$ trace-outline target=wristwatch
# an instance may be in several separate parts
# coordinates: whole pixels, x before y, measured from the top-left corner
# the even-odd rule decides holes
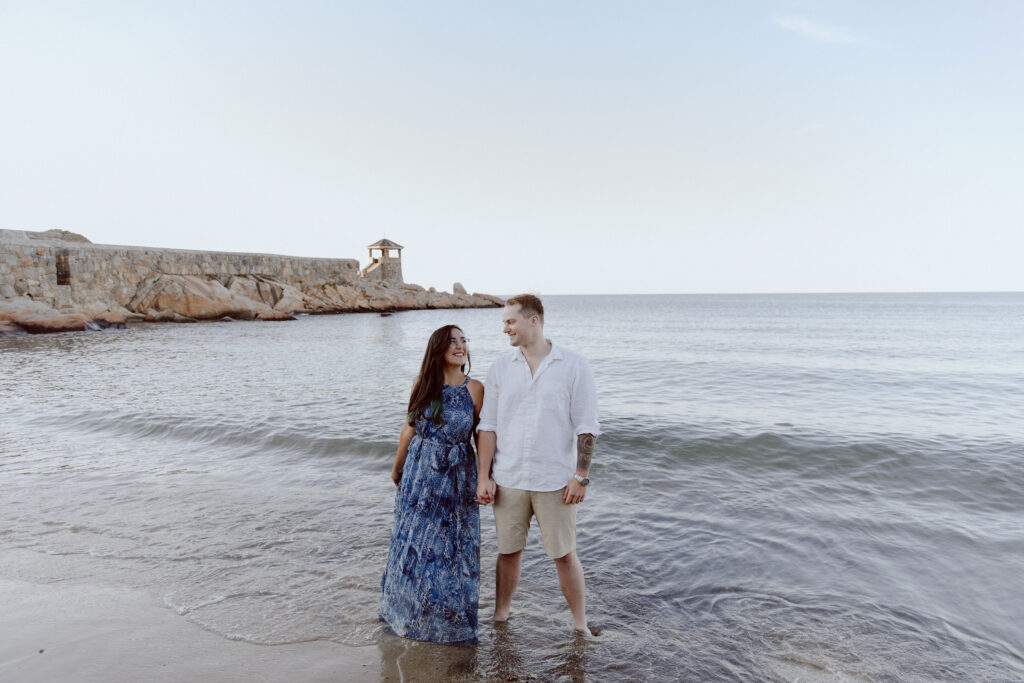
[[[589,485],[590,481],[589,477],[585,477],[578,474],[574,474],[574,479],[580,483],[581,485],[585,487]]]

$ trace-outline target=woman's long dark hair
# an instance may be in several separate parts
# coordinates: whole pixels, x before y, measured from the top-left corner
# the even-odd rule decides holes
[[[448,324],[435,330],[430,336],[418,376],[413,386],[408,406],[407,422],[411,424],[423,414],[427,407],[431,406],[431,419],[438,425],[442,420],[442,389],[444,382],[445,356],[448,350],[451,331],[455,329],[462,331],[457,325]],[[466,362],[461,366],[461,370],[468,375],[471,365],[469,349],[466,348]]]

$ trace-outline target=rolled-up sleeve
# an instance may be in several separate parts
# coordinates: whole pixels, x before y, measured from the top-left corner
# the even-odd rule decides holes
[[[484,431],[497,432],[498,400],[500,387],[498,366],[500,361],[495,361],[490,366],[484,386],[484,399],[480,414],[480,419],[476,431]]]
[[[589,434],[596,436],[600,434],[600,427],[595,383],[592,372],[587,361],[580,357],[576,370],[570,397],[570,411],[572,424],[576,435]]]

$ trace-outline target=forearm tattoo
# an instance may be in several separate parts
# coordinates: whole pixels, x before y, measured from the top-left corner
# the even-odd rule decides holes
[[[577,471],[588,474],[596,444],[596,437],[591,434],[579,434],[577,441],[578,456],[577,465]]]

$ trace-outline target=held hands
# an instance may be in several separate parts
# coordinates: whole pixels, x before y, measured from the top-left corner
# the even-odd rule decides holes
[[[586,488],[573,477],[563,490],[563,502],[568,505],[581,503],[584,499],[586,494]]]
[[[489,478],[479,480],[477,491],[477,496],[474,501],[481,505],[487,505],[494,502],[497,486],[493,479]]]

